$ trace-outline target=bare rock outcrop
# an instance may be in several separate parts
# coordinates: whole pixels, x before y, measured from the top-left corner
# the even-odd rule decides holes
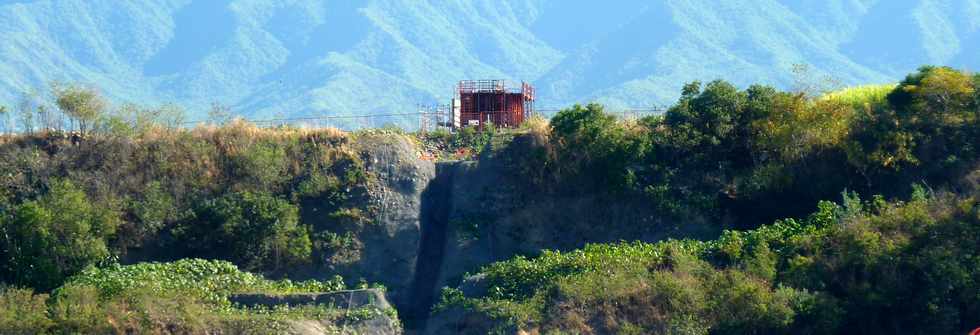
[[[421,238],[420,212],[423,192],[435,175],[435,167],[433,162],[422,159],[415,144],[405,137],[386,135],[382,136],[367,136],[358,138],[357,145],[369,173],[375,178],[369,185],[367,204],[372,216],[368,224],[357,237],[364,246],[358,261],[349,267],[339,267],[336,271],[347,278],[362,278],[369,282],[379,282],[387,287],[394,305],[400,308],[407,304],[407,293],[412,287]]]

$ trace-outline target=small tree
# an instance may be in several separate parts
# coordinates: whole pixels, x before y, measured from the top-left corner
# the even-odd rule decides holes
[[[57,85],[53,85],[53,92],[59,109],[73,120],[78,122],[78,129],[84,135],[88,130],[99,117],[104,114],[107,107],[107,103],[103,97],[94,89],[84,87],[76,85],[69,85],[65,86]]]
[[[973,79],[973,85],[975,89],[974,92],[974,100],[973,105],[975,111],[980,115],[980,74],[974,74]]]
[[[764,108],[750,108],[749,93],[740,90],[732,84],[724,81],[718,80],[701,87],[700,83],[696,82],[686,85],[679,102],[666,113],[664,121],[666,126],[670,129],[670,145],[677,160],[687,162],[692,167],[715,169],[721,164],[730,166],[743,167],[751,162],[751,156],[747,153],[748,139],[744,131],[754,118],[746,115],[747,110],[764,110]],[[758,87],[753,90],[756,100],[765,101],[760,95],[765,95],[764,88]]]
[[[37,120],[40,128],[42,132],[51,130],[55,127],[52,127],[53,119],[51,111],[47,107],[43,105],[39,105],[36,110]]]
[[[558,163],[554,164],[555,171],[564,178],[578,176],[585,188],[608,189],[619,191],[625,190],[633,184],[632,171],[628,166],[630,162],[640,160],[645,150],[642,143],[645,139],[632,133],[625,124],[617,122],[614,116],[605,112],[603,105],[591,103],[585,106],[577,105],[563,110],[556,114],[550,122],[553,142]]]
[[[125,103],[99,119],[99,130],[110,134],[122,136],[133,136],[138,135],[155,128],[178,129],[184,122],[184,110],[179,106],[172,104],[165,104],[155,108],[150,108],[130,103]]]

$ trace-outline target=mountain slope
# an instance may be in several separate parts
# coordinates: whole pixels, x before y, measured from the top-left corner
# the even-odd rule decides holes
[[[531,81],[539,87],[540,107],[559,107],[574,102],[597,100],[619,107],[670,103],[686,81],[724,78],[739,84],[765,82],[785,88],[793,84],[792,65],[808,64],[815,74],[833,76],[844,84],[891,81],[925,63],[973,67],[980,65],[980,0],[694,0],[593,2],[584,0],[426,1],[366,0],[354,1],[274,0],[39,0],[0,2],[0,104],[15,105],[23,91],[44,90],[51,81],[69,81],[97,84],[116,102],[131,101],[147,104],[178,102],[188,108],[192,119],[201,119],[212,102],[228,105],[242,115],[258,118],[412,112],[417,103],[446,102],[456,80],[472,78],[502,78]],[[411,124],[411,117],[384,119],[338,119],[332,123],[348,126],[394,122]]]

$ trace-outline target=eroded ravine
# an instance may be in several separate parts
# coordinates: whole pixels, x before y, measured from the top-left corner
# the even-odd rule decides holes
[[[449,217],[452,206],[452,192],[456,162],[442,162],[436,164],[435,178],[431,180],[422,194],[420,209],[420,220],[421,236],[415,270],[415,275],[409,295],[410,299],[409,308],[401,313],[407,328],[420,330],[425,328],[425,324],[437,295],[437,286],[444,257]]]

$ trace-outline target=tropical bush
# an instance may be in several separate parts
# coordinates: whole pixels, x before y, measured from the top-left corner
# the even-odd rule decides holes
[[[4,265],[1,270],[4,278],[11,284],[29,286],[42,290],[49,290],[59,285],[63,280],[90,265],[108,258],[110,254],[106,239],[111,238],[120,222],[120,215],[109,203],[95,203],[88,198],[85,192],[67,180],[53,181],[47,194],[36,200],[24,203],[14,208],[9,216],[0,223],[3,238],[2,245]]]
[[[298,209],[295,205],[266,193],[236,192],[206,202],[195,208],[193,215],[187,217],[175,232],[180,240],[187,241],[189,252],[233,261],[248,269],[261,269],[278,270],[286,267],[310,263],[311,249],[310,228],[299,224]]]
[[[855,129],[848,159],[870,174],[909,178],[926,178],[933,180],[971,168],[977,156],[978,137],[976,131],[980,108],[977,104],[978,93],[974,78],[966,73],[944,67],[924,67],[904,79],[887,97],[889,107],[873,109],[870,113],[863,114]]]

